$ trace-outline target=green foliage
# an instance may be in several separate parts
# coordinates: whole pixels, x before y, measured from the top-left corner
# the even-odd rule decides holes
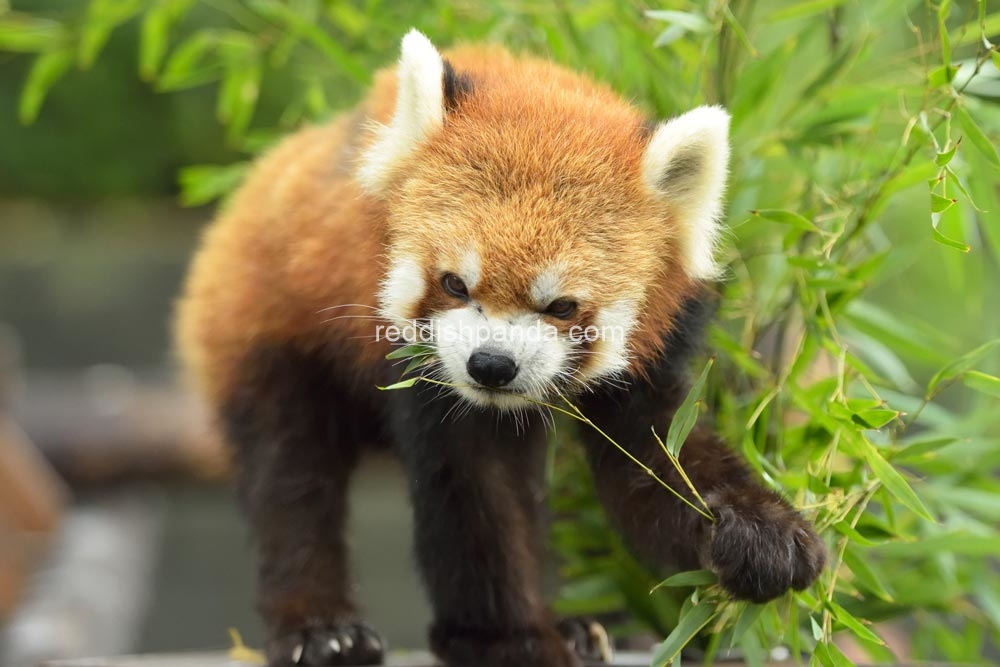
[[[727,253],[729,272],[718,324],[710,334],[717,362],[687,403],[685,416],[666,436],[664,456],[675,455],[702,402],[710,407],[721,431],[768,483],[802,508],[828,539],[832,564],[813,588],[761,606],[730,602],[703,573],[664,580],[634,562],[604,522],[578,449],[560,442],[555,451],[553,544],[568,579],[557,606],[565,613],[596,613],[628,608],[635,622],[666,637],[655,664],[666,664],[693,640],[711,655],[736,647],[755,665],[778,643],[813,665],[852,665],[834,637],[850,636],[872,660],[889,658],[876,623],[899,615],[913,618],[912,657],[978,662],[989,644],[1000,644],[1000,530],[1000,365],[998,135],[1000,128],[999,12],[979,2],[805,0],[800,2],[670,0],[650,11],[635,2],[431,2],[425,3],[193,0],[93,0],[80,15],[4,11],[0,2],[0,49],[34,58],[21,97],[21,118],[30,122],[42,109],[46,94],[73,68],[95,67],[109,35],[132,20],[141,26],[136,72],[158,90],[171,93],[210,86],[230,144],[252,154],[298,123],[325,117],[358,97],[375,69],[394,60],[399,37],[414,24],[438,42],[490,39],[543,54],[604,79],[660,118],[705,102],[725,104],[734,114]],[[189,168],[182,178],[186,201],[201,204],[234,187],[246,167],[242,164]],[[276,119],[261,118],[258,101],[271,90],[282,90],[284,103]]]

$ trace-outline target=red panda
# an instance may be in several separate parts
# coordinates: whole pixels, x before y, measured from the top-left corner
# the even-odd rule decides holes
[[[546,423],[536,403],[569,394],[587,417],[678,489],[686,488],[655,443],[650,428],[664,434],[688,387],[685,371],[713,305],[708,285],[719,274],[714,258],[728,162],[728,115],[720,107],[701,107],[657,126],[603,85],[543,60],[514,56],[499,48],[461,47],[442,55],[421,33],[405,35],[397,68],[378,72],[369,98],[327,125],[301,130],[264,157],[204,236],[179,303],[176,333],[183,361],[213,412],[217,431],[233,452],[239,491],[260,548],[258,607],[265,621],[267,662],[277,665],[379,664],[386,644],[359,616],[349,593],[344,527],[348,478],[365,446],[385,444],[397,451],[411,484],[416,556],[434,613],[429,646],[450,667],[567,667],[579,665],[586,647],[573,647],[545,606],[537,589],[540,477]],[[714,514],[714,524],[681,503],[596,433],[583,428],[583,443],[607,514],[635,551],[652,565],[711,569],[733,597],[761,602],[811,584],[824,565],[825,547],[812,528],[787,502],[765,488],[731,450],[707,429],[691,433],[680,460]],[[428,372],[448,384],[379,394],[377,387],[399,380],[400,369],[387,359],[393,326],[431,345],[435,358]]]

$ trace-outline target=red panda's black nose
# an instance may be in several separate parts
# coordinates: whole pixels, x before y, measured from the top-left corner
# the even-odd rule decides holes
[[[498,354],[482,351],[475,351],[469,358],[467,365],[467,370],[470,376],[477,382],[487,387],[498,388],[507,384],[516,377],[517,367],[512,357],[502,354]]]

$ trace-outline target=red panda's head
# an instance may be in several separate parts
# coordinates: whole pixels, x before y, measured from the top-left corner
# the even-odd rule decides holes
[[[388,266],[379,297],[382,314],[399,326],[419,321],[437,351],[441,373],[464,398],[479,404],[507,407],[525,406],[524,398],[546,400],[557,390],[572,392],[641,368],[642,362],[657,353],[683,301],[700,282],[718,274],[713,257],[728,159],[728,115],[719,107],[703,107],[653,127],[638,112],[602,85],[543,61],[516,58],[500,50],[460,49],[443,58],[423,35],[413,30],[404,39],[395,79],[383,86],[394,107],[362,151],[356,177],[365,192],[382,200],[388,213]]]

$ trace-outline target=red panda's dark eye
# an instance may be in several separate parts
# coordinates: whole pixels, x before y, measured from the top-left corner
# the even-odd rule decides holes
[[[577,310],[578,304],[573,300],[566,298],[560,298],[550,303],[544,312],[549,315],[561,319],[566,319],[572,316]]]
[[[456,275],[451,273],[446,273],[442,279],[442,285],[447,293],[454,297],[467,300],[469,296],[467,287],[462,279]]]

